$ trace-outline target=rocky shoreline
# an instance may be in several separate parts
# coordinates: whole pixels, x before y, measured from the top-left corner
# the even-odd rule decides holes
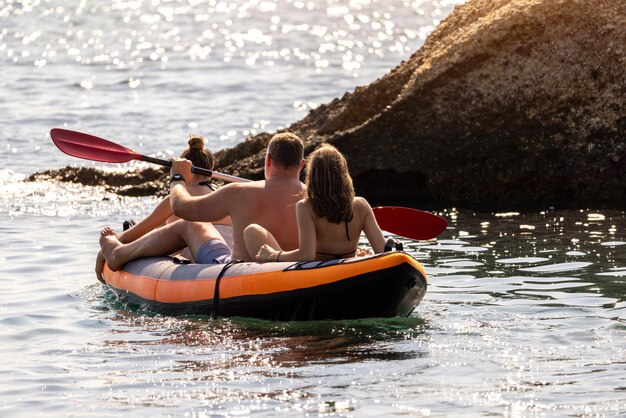
[[[470,0],[445,19],[415,54],[378,80],[319,107],[286,129],[305,139],[307,153],[323,142],[330,142],[346,154],[358,193],[377,203],[411,202],[420,206],[454,205],[475,208],[570,206],[626,206],[626,63],[626,3],[612,0]],[[265,146],[271,135],[265,132],[217,154],[217,170],[252,179],[261,179]],[[109,177],[106,185],[124,194],[153,194],[165,189],[164,176],[148,171],[126,176],[118,189]],[[102,175],[91,169],[71,169],[48,174],[60,180],[103,182]]]
[[[102,171],[93,167],[77,167],[67,166],[63,168],[55,170],[49,170],[32,174],[25,181],[56,181],[77,183],[88,186],[95,186],[104,187],[106,191],[125,196],[165,196],[169,192],[166,186],[169,178],[169,171],[164,169],[157,169],[149,168],[135,171],[114,173]]]

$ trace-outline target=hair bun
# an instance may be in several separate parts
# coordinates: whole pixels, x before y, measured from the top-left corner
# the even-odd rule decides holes
[[[188,144],[190,149],[196,149],[200,150],[204,149],[204,140],[203,136],[196,134],[190,134]]]

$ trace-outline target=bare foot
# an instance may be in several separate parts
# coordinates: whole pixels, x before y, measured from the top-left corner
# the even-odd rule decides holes
[[[113,271],[119,270],[124,265],[126,261],[122,259],[119,249],[123,244],[119,240],[114,230],[109,227],[105,227],[101,232],[100,243],[101,249],[108,266]]]

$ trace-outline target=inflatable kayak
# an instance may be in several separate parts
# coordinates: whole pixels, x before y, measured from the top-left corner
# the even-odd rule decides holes
[[[168,315],[196,314],[228,317],[237,316],[286,321],[293,320],[350,319],[373,317],[404,317],[409,315],[423,298],[427,287],[426,273],[420,263],[404,252],[398,251],[369,256],[327,261],[261,263],[245,262],[220,265],[183,264],[170,257],[157,257],[141,259],[127,263],[122,270],[115,272],[105,267],[104,272],[105,282],[124,302],[141,306],[155,312]]]

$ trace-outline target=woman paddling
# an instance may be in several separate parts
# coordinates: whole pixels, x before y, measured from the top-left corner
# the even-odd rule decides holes
[[[252,224],[244,231],[246,246],[250,254],[255,254],[259,262],[324,260],[353,257],[357,253],[360,234],[364,232],[375,253],[384,252],[385,238],[377,223],[369,203],[362,197],[356,197],[345,157],[334,147],[325,143],[311,154],[307,166],[307,197],[296,204],[296,211],[299,233],[299,248],[292,251],[283,251],[270,233],[260,225]]]
[[[121,244],[128,244],[134,242],[159,227],[170,225],[180,219],[173,214],[170,204],[169,196],[162,200],[148,216],[129,229],[116,235],[110,227],[103,228],[103,235],[115,236]],[[187,148],[181,153],[180,157],[190,160],[194,166],[211,170],[214,165],[214,156],[204,145],[204,139],[201,135],[190,134]],[[205,195],[212,192],[215,187],[206,176],[195,174],[186,180],[188,192],[195,196]],[[197,223],[186,225],[194,229],[193,233],[202,240],[208,237],[213,238],[216,234],[215,227],[209,223]],[[101,249],[97,256],[95,270],[98,280],[103,281],[102,274],[105,258]],[[220,228],[217,234],[221,240],[223,234],[227,240],[232,241],[232,236],[228,236],[229,228]],[[179,247],[171,250],[176,251],[185,248],[185,243],[174,244]],[[186,251],[182,254],[192,259],[190,252]],[[110,260],[109,265],[118,263]],[[229,223],[226,219],[224,223]]]

